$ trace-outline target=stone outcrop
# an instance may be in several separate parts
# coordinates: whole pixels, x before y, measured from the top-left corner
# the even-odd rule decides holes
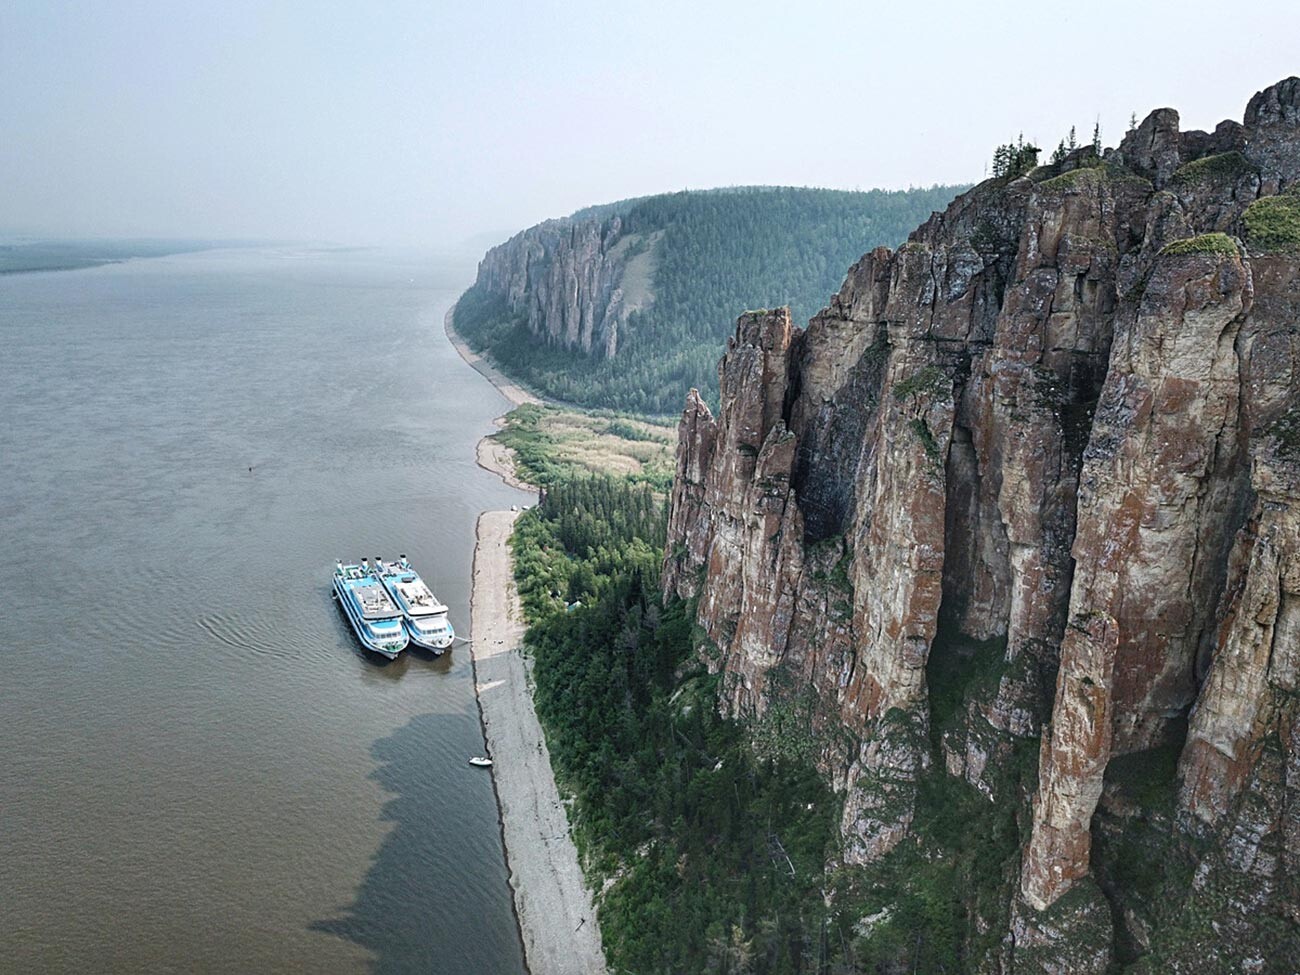
[[[1060,648],[1060,669],[1050,737],[1042,751],[1034,833],[1025,858],[1023,890],[1030,905],[1043,910],[1089,870],[1090,816],[1100,796],[1104,771],[1110,755],[1152,748],[1195,698],[1197,650],[1212,627],[1213,595],[1221,590],[1226,550],[1244,493],[1239,438],[1240,375],[1235,342],[1252,297],[1250,276],[1239,253],[1169,255],[1157,259],[1135,317],[1118,333],[1083,467],[1073,552],[1076,563],[1068,622]]]
[[[614,357],[630,315],[651,305],[654,253],[662,232],[647,234],[625,233],[621,216],[599,214],[588,218],[550,220],[524,231],[488,251],[480,263],[475,288],[483,298],[500,300],[509,314],[525,322],[531,334],[547,343],[597,357]]]
[[[896,252],[878,248],[853,266],[832,303],[800,331],[784,310],[743,315],[719,367],[721,408],[716,418],[694,393],[681,420],[664,581],[666,593],[695,599],[709,666],[722,674],[722,709],[760,727],[771,710],[804,714],[820,767],[844,797],[845,858],[871,864],[909,836],[917,783],[937,761],[996,801],[1014,801],[999,770],[1021,743],[1039,747],[1037,787],[1029,807],[1003,971],[1103,971],[1114,956],[1111,918],[1093,851],[1095,820],[1115,758],[1180,749],[1177,815],[1168,821],[1169,841],[1197,862],[1197,883],[1233,922],[1242,944],[1221,954],[1223,965],[1242,964],[1264,936],[1261,918],[1300,924],[1300,690],[1300,230],[1292,245],[1275,196],[1300,192],[1300,79],[1289,79],[1253,97],[1242,123],[1224,122],[1212,132],[1181,132],[1176,111],[1158,109],[1100,160],[1087,148],[1020,178],[988,180],[930,219]],[[993,655],[988,680],[966,690],[959,717],[933,728],[929,686],[935,672],[978,653]],[[1260,199],[1272,206],[1266,221],[1246,213]],[[1122,931],[1124,950],[1151,940]],[[1121,927],[1145,926],[1116,907]]]

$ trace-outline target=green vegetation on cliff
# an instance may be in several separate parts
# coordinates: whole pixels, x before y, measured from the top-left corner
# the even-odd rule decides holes
[[[1300,195],[1288,194],[1255,200],[1245,211],[1244,216],[1249,244],[1252,248],[1267,253],[1294,253],[1300,251]]]
[[[699,387],[710,400],[716,396],[716,365],[723,343],[743,308],[790,306],[796,322],[802,322],[824,306],[842,283],[846,268],[876,245],[896,246],[934,211],[942,209],[961,187],[933,187],[922,190],[856,192],[795,188],[743,188],[652,196],[596,212],[601,220],[619,216],[625,239],[654,240],[653,302],[646,309],[631,313],[613,358],[579,352],[532,335],[523,317],[512,312],[505,297],[478,283],[463,295],[455,312],[454,327],[475,350],[487,352],[503,370],[546,395],[571,403],[656,414],[677,413],[689,387]]]
[[[1255,168],[1238,152],[1231,151],[1214,155],[1206,156],[1183,165],[1174,172],[1172,179],[1176,185],[1187,186],[1210,183],[1230,183],[1254,172]]]
[[[588,881],[596,891],[604,944],[612,971],[643,973],[715,972],[770,973],[973,971],[996,950],[1006,926],[1027,777],[1033,777],[1036,743],[1009,755],[1001,779],[1007,797],[994,803],[945,770],[936,735],[931,768],[919,785],[914,842],[908,841],[872,867],[843,867],[836,835],[842,805],[799,748],[754,748],[751,729],[718,715],[717,676],[707,674],[693,605],[675,599],[664,605],[659,584],[666,511],[649,487],[609,476],[556,480],[540,505],[520,518],[512,543],[536,681],[535,699],[561,789],[573,799],[569,817]],[[944,654],[932,688],[952,714],[943,724],[960,726],[966,695],[986,684],[998,655],[990,652],[971,665]],[[798,720],[782,734],[798,735]]]
[[[1203,254],[1237,255],[1238,249],[1232,237],[1220,232],[1214,232],[1176,241],[1164,247],[1159,254],[1163,256],[1179,256]]]

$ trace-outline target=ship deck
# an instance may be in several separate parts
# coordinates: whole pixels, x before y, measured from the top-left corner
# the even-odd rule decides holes
[[[394,564],[386,564],[384,568],[383,580],[399,598],[409,616],[433,616],[448,613],[448,607],[440,603],[427,585],[417,573]]]
[[[381,583],[373,577],[365,577],[358,579],[345,579],[343,584],[353,596],[364,620],[384,620],[400,615],[400,611]]]

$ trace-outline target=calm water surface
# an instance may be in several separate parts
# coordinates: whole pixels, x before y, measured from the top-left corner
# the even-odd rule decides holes
[[[286,250],[209,252],[71,272],[0,277],[0,696],[0,971],[522,972],[491,780],[464,761],[483,748],[466,647],[439,659],[409,651],[390,665],[364,655],[329,596],[333,559],[407,552],[451,609],[459,632],[466,636],[474,521],[479,510],[528,500],[474,465],[474,444],[507,405],[495,390],[460,360],[442,334],[442,316],[473,267],[412,254]]]

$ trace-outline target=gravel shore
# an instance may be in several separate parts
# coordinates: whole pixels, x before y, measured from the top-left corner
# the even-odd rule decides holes
[[[444,318],[444,330],[449,339],[463,359],[490,381],[515,406],[526,404],[542,404],[543,400],[508,378],[483,356],[471,350],[455,330],[453,323],[455,304],[447,312]]]
[[[589,975],[606,972],[599,930],[591,897],[585,883],[550,764],[549,753],[531,700],[529,663],[520,651],[524,626],[513,577],[508,540],[518,512],[488,511],[479,516],[474,564],[471,618],[475,681],[501,814],[510,880],[531,975]]]
[[[521,652],[524,624],[514,580],[508,540],[519,511],[485,511],[477,521],[471,604],[472,656],[476,688],[501,816],[511,886],[530,975],[604,975],[606,969],[600,933],[590,892],[586,886],[550,764],[549,753],[532,703],[530,663]],[[467,347],[452,327],[453,306],[444,320],[447,335],[461,356],[498,388],[515,406],[542,401],[503,376],[495,367]],[[476,461],[514,486],[529,490],[533,487],[517,478],[511,452],[487,437],[478,444]]]

